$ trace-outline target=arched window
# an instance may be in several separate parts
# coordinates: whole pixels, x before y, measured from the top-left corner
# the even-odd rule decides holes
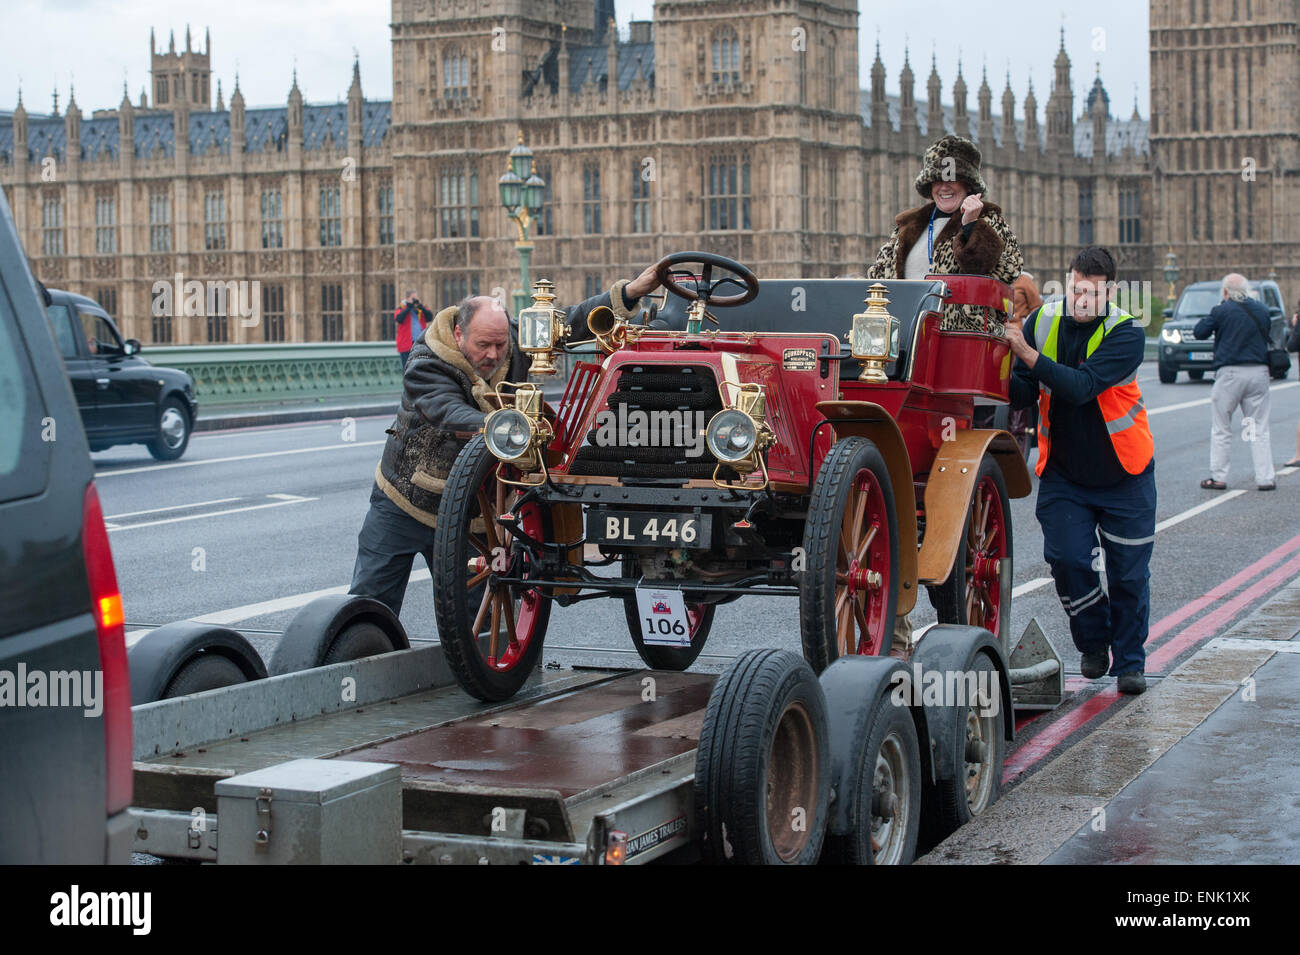
[[[443,86],[444,98],[448,101],[454,101],[469,98],[469,76],[468,57],[459,51],[450,51],[443,57]]]
[[[712,41],[712,82],[716,84],[738,83],[740,78],[740,54],[738,37],[733,29],[723,29],[714,34]]]

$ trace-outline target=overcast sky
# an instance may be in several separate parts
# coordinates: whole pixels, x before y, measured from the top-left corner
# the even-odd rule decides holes
[[[83,113],[119,104],[125,79],[133,103],[148,83],[150,27],[164,50],[171,30],[182,49],[187,17],[196,47],[202,46],[204,28],[211,28],[214,80],[220,77],[227,104],[237,69],[248,106],[284,104],[295,66],[307,102],[332,102],[346,97],[353,51],[359,55],[366,99],[391,98],[390,3],[383,0],[225,0],[219,3],[179,3],[174,0],[3,0],[5,26],[0,41],[0,109],[13,109],[20,81],[28,111],[48,113],[53,89],[58,88],[62,111],[73,83]],[[949,103],[959,50],[974,112],[982,67],[986,64],[997,113],[1008,67],[1019,110],[1031,74],[1042,117],[1063,22],[1078,113],[1099,61],[1114,115],[1126,117],[1132,112],[1135,84],[1141,116],[1148,117],[1149,65],[1146,4],[1136,0],[1100,0],[1072,7],[1063,20],[1062,9],[1031,0],[926,0],[925,4],[861,0],[859,25],[861,85],[866,88],[878,30],[891,93],[897,92],[905,42],[910,48],[917,100],[924,103],[932,49],[937,53],[944,101]],[[617,0],[618,21],[650,18],[654,0]]]

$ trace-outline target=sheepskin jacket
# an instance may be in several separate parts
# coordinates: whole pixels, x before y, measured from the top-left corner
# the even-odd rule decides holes
[[[489,381],[481,378],[457,345],[453,333],[456,307],[442,309],[412,348],[403,377],[403,395],[396,419],[390,429],[375,479],[382,492],[408,515],[434,528],[440,499],[455,459],[471,437],[481,429],[488,413],[497,407],[489,396],[504,383],[526,382],[531,360],[519,347],[513,318],[505,361]],[[639,300],[628,307],[622,294],[626,281],[620,280],[608,291],[567,309],[571,340],[582,338],[588,313],[598,305],[610,306],[618,317],[630,320],[639,310]]]

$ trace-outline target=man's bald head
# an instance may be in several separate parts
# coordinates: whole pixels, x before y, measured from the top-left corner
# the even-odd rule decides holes
[[[453,333],[458,346],[478,374],[485,380],[489,380],[497,371],[507,356],[510,342],[508,316],[498,301],[490,296],[473,296],[463,300],[458,306]]]
[[[1249,295],[1247,279],[1239,273],[1230,273],[1223,278],[1221,287],[1223,295],[1235,301],[1244,301]]]

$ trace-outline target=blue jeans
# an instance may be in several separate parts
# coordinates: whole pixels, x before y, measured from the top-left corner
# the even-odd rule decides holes
[[[1144,474],[1132,475],[1111,488],[1085,488],[1046,471],[1040,483],[1036,511],[1044,536],[1044,558],[1050,565],[1057,592],[1067,614],[1074,644],[1081,653],[1111,653],[1110,675],[1144,671],[1149,619],[1149,563],[1155,537],[1156,486],[1153,468]],[[1104,568],[1108,585],[1102,589],[1099,572]]]

